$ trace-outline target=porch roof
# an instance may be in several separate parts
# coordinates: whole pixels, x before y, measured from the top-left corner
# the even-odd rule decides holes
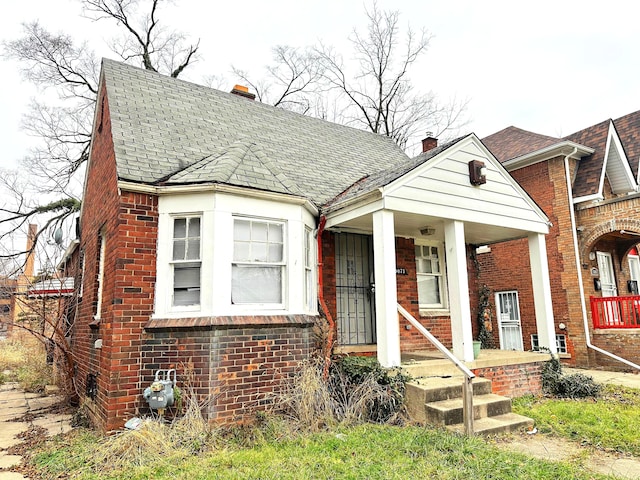
[[[372,232],[372,213],[385,208],[393,212],[396,235],[418,238],[427,235],[430,239],[443,240],[443,224],[445,220],[459,220],[465,223],[465,243],[483,245],[527,236],[530,232],[548,234],[549,220],[543,212],[473,133],[413,159],[413,164],[409,163],[383,176],[374,176],[366,178],[339,197],[325,212],[328,228],[367,232]],[[482,161],[487,169],[485,184],[475,186],[470,183],[468,163],[472,160]]]

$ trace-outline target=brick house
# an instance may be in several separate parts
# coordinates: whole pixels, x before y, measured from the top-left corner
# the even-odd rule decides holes
[[[434,139],[424,140],[424,152],[412,160],[389,138],[256,103],[244,88],[226,93],[104,59],[102,69],[77,245],[71,252],[77,263],[77,300],[72,341],[78,364],[77,379],[95,421],[107,430],[120,427],[130,417],[146,409],[141,394],[158,368],[177,368],[180,383],[186,381],[186,368],[191,369],[190,386],[209,404],[205,413],[211,421],[227,422],[241,419],[267,402],[266,396],[327,338],[318,338],[314,327],[327,320],[336,351],[373,354],[386,366],[400,365],[402,352],[427,348],[427,343],[397,315],[401,303],[463,361],[473,360],[473,296],[477,286],[472,246],[522,237],[529,248],[535,294],[536,328],[541,344],[555,350],[545,243],[549,219],[473,133],[438,147]]]
[[[547,241],[555,330],[559,351],[568,363],[580,366],[621,369],[640,368],[640,334],[638,284],[640,280],[640,264],[637,245],[640,233],[640,196],[638,184],[640,153],[640,111],[613,120],[608,120],[562,138],[555,138],[509,127],[486,138],[482,141],[546,213],[552,224]],[[526,247],[521,240],[489,246],[491,251],[477,256],[480,272],[479,279],[495,293],[496,317],[496,340],[502,348],[531,349],[537,346],[531,280],[523,273],[528,269]]]

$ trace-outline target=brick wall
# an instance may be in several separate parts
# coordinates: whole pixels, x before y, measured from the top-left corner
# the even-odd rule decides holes
[[[398,302],[447,347],[452,347],[452,339],[450,319],[449,315],[420,315],[418,298],[414,240],[409,238],[396,237],[396,268],[405,270],[406,274],[397,274],[397,292]],[[323,249],[323,272],[324,296],[331,315],[336,319],[336,298],[335,235],[331,232],[324,232],[322,241]],[[401,351],[430,350],[436,350],[426,339],[403,318],[399,315],[401,343]]]
[[[111,127],[107,99],[103,89],[99,97],[96,128],[93,135],[91,156],[88,167],[82,214],[80,222],[81,236],[80,249],[84,258],[83,295],[78,300],[78,308],[72,346],[77,360],[77,382],[82,394],[86,389],[86,381],[89,373],[97,378],[97,387],[95,399],[86,403],[98,424],[103,425],[107,423],[110,385],[109,365],[111,351],[94,348],[94,342],[102,338],[106,327],[112,325],[113,315],[113,293],[117,256],[115,246],[118,241],[118,229],[119,197],[113,145],[111,138]],[[102,330],[89,326],[94,320],[94,306],[98,304],[97,297],[99,246],[98,238],[101,231],[105,232],[104,237],[109,253],[105,259],[104,284],[101,317]]]
[[[512,172],[513,176],[547,215],[552,225],[546,239],[548,262],[555,324],[564,323],[568,327],[566,331],[556,330],[556,334],[566,334],[568,350],[572,357],[570,362],[574,363],[578,357],[582,361],[585,357],[585,348],[578,355],[575,349],[576,345],[584,345],[584,336],[581,332],[582,319],[579,298],[579,292],[573,247],[570,214],[564,170],[563,157],[558,158],[528,166]],[[492,311],[496,314],[494,294],[500,291],[516,290],[518,294],[522,324],[524,350],[531,349],[530,335],[537,333],[535,310],[529,256],[528,241],[523,239],[491,245],[491,252],[477,255],[476,272],[479,285],[485,284],[490,288],[492,295]],[[499,334],[496,315],[493,316],[493,332],[495,345],[499,345]]]
[[[302,361],[310,356],[314,347],[314,341],[311,329],[317,318],[305,316],[231,317],[208,318],[209,324],[205,328],[177,327],[180,323],[190,325],[188,318],[168,321],[172,328],[158,327],[148,328],[142,342],[143,380],[144,385],[150,385],[156,370],[173,368],[177,370],[178,383],[183,392],[193,391],[201,404],[207,405],[206,415],[210,421],[225,423],[243,421],[252,418],[256,411],[263,409],[273,401],[273,396],[285,382],[293,376]],[[148,412],[145,402],[139,402],[139,412],[144,413]],[[161,321],[152,321],[151,325],[157,324]]]
[[[592,338],[592,343],[601,348],[636,363],[640,363],[640,329],[631,329],[627,330],[615,329],[604,329],[602,330],[594,330]],[[594,351],[595,363],[596,366],[612,370],[623,371],[629,371],[630,369],[627,365],[615,360],[610,357]]]
[[[492,381],[492,393],[510,397],[518,397],[529,394],[536,395],[542,393],[542,372],[543,362],[534,362],[536,363],[510,365],[482,368],[472,370],[475,375],[479,377],[488,379]]]

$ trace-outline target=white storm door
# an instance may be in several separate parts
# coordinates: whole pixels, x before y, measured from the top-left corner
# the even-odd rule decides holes
[[[616,296],[618,293],[615,281],[612,258],[611,254],[607,252],[600,252],[596,252],[601,285],[601,292],[603,297]]]
[[[618,295],[613,267],[612,255],[608,252],[597,252],[596,251],[602,297],[613,297]],[[617,325],[621,323],[621,317],[618,304],[612,301],[604,304],[605,321],[607,325]]]
[[[630,270],[630,279],[640,283],[640,257],[637,255],[628,255],[629,266]]]
[[[518,296],[517,291],[496,292],[496,305],[499,328],[500,346],[501,350],[511,350],[524,351]]]

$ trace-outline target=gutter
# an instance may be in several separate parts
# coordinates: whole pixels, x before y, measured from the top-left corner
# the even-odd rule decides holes
[[[323,275],[322,239],[322,235],[326,222],[326,217],[322,215],[319,220],[319,224],[316,235],[317,239],[318,278],[318,298],[321,307],[329,324],[329,329],[327,338],[323,375],[325,379],[328,377],[329,372],[329,368],[334,339],[335,322],[327,306],[324,298]]]
[[[640,370],[640,366],[632,362],[596,346],[591,343],[585,298],[585,294],[584,285],[582,280],[580,259],[579,252],[576,225],[571,182],[569,168],[568,159],[577,152],[577,147],[574,147],[574,151],[564,157],[564,165],[570,211],[571,227],[576,266],[579,289],[584,331],[585,335],[586,346],[604,355],[638,370]]]

